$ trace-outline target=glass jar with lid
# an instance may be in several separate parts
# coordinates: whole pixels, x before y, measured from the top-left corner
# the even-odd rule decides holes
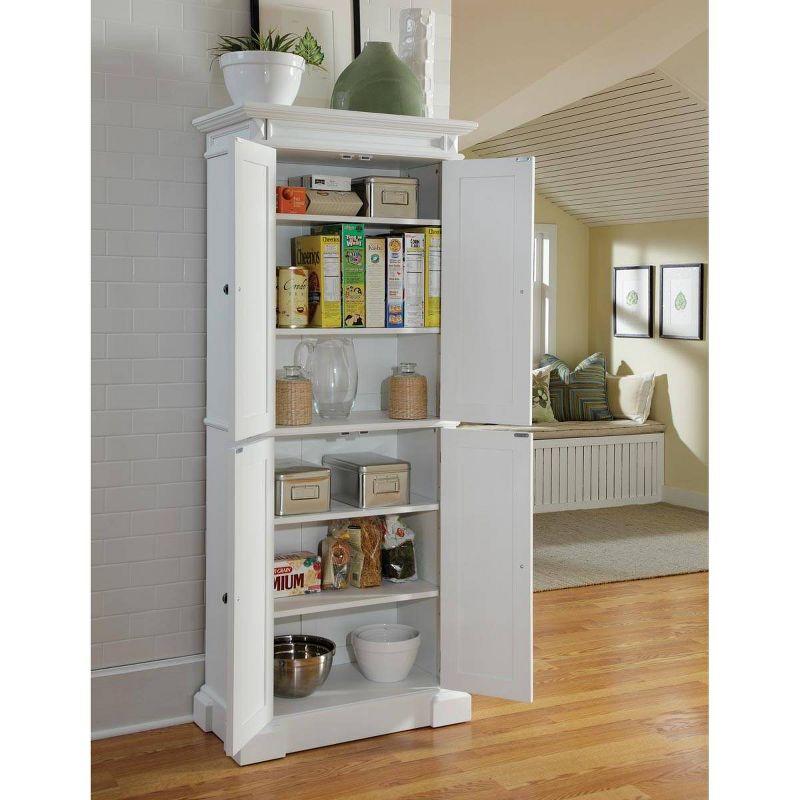
[[[276,425],[289,426],[310,424],[312,420],[312,390],[311,381],[302,374],[301,366],[296,365],[288,365],[283,367],[284,375],[276,379]]]
[[[427,381],[425,377],[416,372],[417,363],[403,362],[389,380],[389,405],[388,416],[393,419],[406,419],[411,420],[427,418]]]

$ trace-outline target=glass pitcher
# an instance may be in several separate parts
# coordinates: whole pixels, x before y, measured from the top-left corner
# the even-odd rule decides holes
[[[358,381],[358,373],[353,341],[348,337],[318,339],[303,338],[295,349],[295,364],[299,364],[310,379],[315,410],[320,417],[327,419],[341,419],[349,416],[355,399]]]

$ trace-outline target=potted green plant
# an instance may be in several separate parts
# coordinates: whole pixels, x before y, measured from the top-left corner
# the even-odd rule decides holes
[[[214,58],[219,60],[227,90],[234,104],[253,103],[268,103],[292,105],[299,91],[301,80],[307,64],[323,68],[324,54],[318,42],[307,28],[302,36],[292,33],[281,34],[272,28],[265,36],[254,31],[245,36],[220,36],[216,47],[211,50]]]

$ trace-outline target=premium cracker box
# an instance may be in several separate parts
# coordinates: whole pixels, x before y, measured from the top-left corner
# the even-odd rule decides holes
[[[403,233],[404,241],[404,319],[403,326],[413,328],[424,327],[424,297],[425,233],[407,231]]]
[[[384,327],[385,323],[386,269],[386,262],[385,253],[386,243],[383,237],[368,236],[365,240],[365,258],[366,310],[366,327],[375,328]]]
[[[326,225],[314,229],[313,233],[336,234],[340,236],[342,288],[342,311],[343,327],[364,327],[366,314],[365,291],[365,241],[364,224],[337,224]]]
[[[403,235],[390,235],[385,237],[386,245],[386,292],[385,315],[385,327],[390,328],[403,327],[403,304],[404,300],[403,285]]]
[[[440,327],[441,275],[441,228],[437,226],[420,227],[411,230],[425,234],[424,274],[424,327]]]
[[[312,593],[321,591],[321,561],[319,556],[308,550],[285,554],[275,554],[274,559],[274,572],[273,593],[274,597],[284,597]]]
[[[309,273],[309,323],[311,327],[330,328],[338,328],[342,326],[342,306],[340,237],[336,235],[312,235],[293,237],[292,242],[292,255],[293,265],[306,268]]]

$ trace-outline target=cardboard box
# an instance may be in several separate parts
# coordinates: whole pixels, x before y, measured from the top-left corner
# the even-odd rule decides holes
[[[385,237],[386,245],[386,292],[385,315],[385,328],[396,328],[403,327],[403,305],[404,301],[403,284],[403,235],[390,235]]]
[[[279,597],[294,596],[322,591],[321,578],[321,560],[319,556],[309,551],[300,551],[295,553],[281,554],[275,554],[274,560],[273,597]]]
[[[375,328],[385,327],[386,266],[385,250],[386,244],[384,237],[370,237],[365,238],[365,265],[366,273],[365,277],[366,291],[366,327]]]
[[[436,225],[411,229],[425,234],[424,277],[424,327],[440,327],[441,291],[441,228]]]
[[[342,313],[343,327],[365,327],[366,308],[365,295],[365,233],[363,224],[347,223],[349,224],[330,224],[312,228],[312,232],[340,235],[342,288]]]
[[[276,186],[276,213],[286,213],[305,214],[308,201],[305,189],[292,187],[280,186]]]
[[[351,178],[347,176],[336,176],[320,174],[312,174],[310,175],[298,176],[289,178],[288,181],[289,186],[303,187],[307,189],[320,189],[336,191],[351,191]]]
[[[404,235],[404,272],[403,276],[404,290],[404,320],[403,327],[417,328],[424,327],[424,301],[425,297],[424,278],[425,252],[425,233],[406,231]]]
[[[347,191],[331,191],[325,190],[303,189],[307,196],[308,203],[305,214],[313,215],[350,216],[356,216],[361,208],[362,202],[355,192]]]
[[[336,235],[307,235],[292,238],[292,259],[293,265],[306,268],[309,273],[309,327],[328,328],[341,328],[342,316],[341,270],[340,238]]]

